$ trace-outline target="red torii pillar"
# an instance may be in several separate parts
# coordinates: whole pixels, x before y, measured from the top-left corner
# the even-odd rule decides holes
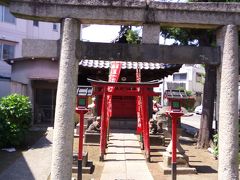
[[[100,139],[100,161],[103,161],[104,160],[104,156],[107,144],[107,131],[108,127],[107,118],[107,110],[106,112],[107,106],[107,94],[106,96],[107,87],[102,88],[104,89],[102,100],[101,115],[101,130],[100,134],[101,132]]]
[[[149,132],[149,123],[148,119],[149,121],[148,110],[148,97],[147,92],[145,88],[142,89],[143,93],[141,100],[142,98],[142,111],[141,116],[142,116],[141,118],[143,122],[142,123],[143,127],[142,125],[143,131],[143,136],[142,134],[143,138],[144,146],[146,158],[149,163],[150,159],[150,149]]]

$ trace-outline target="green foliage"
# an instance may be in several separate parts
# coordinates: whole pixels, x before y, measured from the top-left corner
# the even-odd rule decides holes
[[[192,96],[192,94],[193,94],[191,90],[186,90],[187,97],[188,96]]]
[[[202,45],[207,46],[212,45],[212,46],[216,44],[215,33],[215,31],[211,30],[202,29],[198,29],[180,28],[176,28],[162,27],[161,30],[161,34],[165,39],[170,38],[168,39],[173,39],[175,40],[174,44],[177,45],[188,45],[195,46]]]
[[[30,126],[32,114],[31,113],[31,104],[28,97],[16,94],[13,94],[6,97],[3,97],[0,101],[0,147],[18,146],[22,143],[23,143],[25,135],[28,130]]]
[[[161,99],[160,100],[160,96],[153,96],[153,100],[154,100],[159,103]]]
[[[213,142],[214,144],[213,153],[215,157],[218,157],[219,150],[218,152],[219,148],[218,150],[218,134],[214,134],[216,135],[213,135]]]
[[[175,90],[185,91],[187,95],[188,96],[192,96],[192,94],[193,94],[191,90],[185,90],[185,88],[180,86],[179,86],[175,88],[177,89]]]
[[[138,34],[139,34],[139,32],[135,30],[128,30],[126,36],[125,34],[126,38],[126,39],[128,43],[129,44],[139,44],[141,41],[141,39]]]

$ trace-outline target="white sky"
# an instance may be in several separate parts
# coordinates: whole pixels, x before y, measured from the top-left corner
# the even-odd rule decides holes
[[[120,30],[120,26],[106,25],[91,25],[87,27],[82,29],[82,40],[86,41],[95,42],[110,42],[116,38],[117,36],[118,38],[118,33]]]
[[[82,29],[82,40],[86,41],[95,42],[110,42],[119,36],[118,35],[118,34],[120,30],[120,26],[114,25],[91,25],[87,27]],[[173,43],[175,41],[171,39],[167,39],[165,43],[167,45],[169,45]],[[164,38],[160,36],[160,44],[164,44]],[[133,30],[139,30],[140,32],[140,37],[141,35],[141,28],[139,27],[137,28],[133,28]]]

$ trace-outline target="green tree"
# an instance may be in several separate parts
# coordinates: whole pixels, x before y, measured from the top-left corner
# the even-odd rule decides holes
[[[128,43],[129,44],[139,44],[141,42],[141,38],[139,36],[139,32],[135,30],[129,29],[125,35],[126,36],[126,40]]]

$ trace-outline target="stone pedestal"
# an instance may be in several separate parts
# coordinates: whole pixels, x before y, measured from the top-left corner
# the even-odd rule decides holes
[[[197,172],[195,168],[191,167],[189,167],[189,160],[188,156],[184,154],[179,154],[178,152],[177,157],[177,174],[196,174]],[[162,171],[163,171],[163,174],[171,174],[171,164],[172,154],[168,152],[164,152],[163,155],[163,162],[159,163]]]
[[[160,145],[165,146],[165,138],[163,133],[161,134],[153,134],[155,135],[151,134],[149,135],[150,143],[151,146],[155,146]]]
[[[182,147],[179,142],[179,140],[177,140],[177,144],[176,142],[177,148],[176,152],[179,154],[185,154],[185,151]],[[166,152],[172,153],[172,140],[171,140],[166,150]],[[176,138],[179,139],[179,136]]]
[[[88,152],[83,152],[82,167],[82,173],[88,174],[92,173],[93,167],[93,163],[92,161],[88,161]],[[77,173],[78,171],[78,154],[74,153],[73,156],[73,162],[72,171],[73,173]]]
[[[196,174],[197,172],[195,168],[191,167],[189,167],[189,157],[185,154],[185,150],[182,147],[179,142],[179,137],[181,133],[181,129],[179,127],[177,130],[177,150],[176,148],[177,156],[176,154],[177,161],[176,159],[177,165],[177,174]],[[162,169],[164,174],[171,174],[171,169],[172,151],[172,140],[171,140],[166,150],[166,152],[163,152],[163,162],[160,163],[161,169]],[[171,136],[171,128],[168,128],[168,132]]]
[[[90,144],[98,144],[99,146],[100,140],[100,133],[95,133],[85,132],[84,137],[84,143],[87,144],[85,143]]]

